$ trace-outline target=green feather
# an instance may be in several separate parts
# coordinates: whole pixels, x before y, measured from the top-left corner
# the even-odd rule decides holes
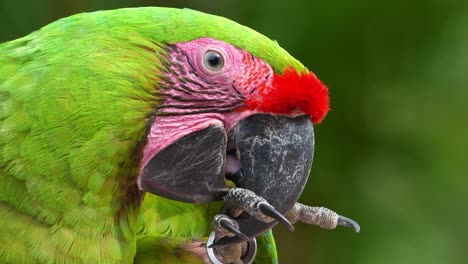
[[[269,231],[259,237],[257,237],[257,254],[254,263],[257,264],[278,264],[278,258],[276,246],[272,230],[269,230]]]
[[[80,14],[57,21],[23,38],[0,44],[0,216],[0,263],[131,263],[137,253],[151,253],[151,248],[162,248],[161,239],[169,239],[171,246],[207,236],[213,214],[219,210],[220,204],[206,205],[184,204],[147,195],[140,214],[140,197],[135,182],[148,122],[159,102],[155,94],[165,44],[186,41],[201,37],[213,37],[247,50],[271,64],[278,73],[291,64],[298,70],[305,70],[304,66],[285,51],[275,42],[252,30],[224,18],[186,9],[152,8],[136,8]]]

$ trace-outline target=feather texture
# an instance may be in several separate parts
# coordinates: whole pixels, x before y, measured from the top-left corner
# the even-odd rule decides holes
[[[160,101],[155,90],[162,77],[160,73],[166,45],[204,37],[216,38],[246,50],[266,61],[278,72],[291,65],[298,71],[306,71],[305,67],[286,52],[275,42],[252,30],[224,18],[205,14],[196,11],[164,8],[136,8],[80,14],[57,21],[23,38],[0,44],[0,216],[0,263],[131,263],[138,252],[145,252],[145,246],[161,243],[160,238],[171,237],[175,240],[169,243],[181,244],[185,237],[192,239],[206,236],[213,213],[219,209],[219,205],[188,205],[147,196],[141,214],[139,213],[142,196],[135,183],[139,170],[138,166],[149,120]]]

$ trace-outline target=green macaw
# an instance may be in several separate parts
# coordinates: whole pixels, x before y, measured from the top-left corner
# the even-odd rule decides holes
[[[224,18],[191,10],[147,7],[85,13],[58,20],[22,38],[0,44],[0,263],[210,263],[206,242],[212,230],[218,230],[213,247],[229,249],[257,238],[257,263],[277,263],[278,259],[271,229],[278,221],[291,225],[283,216],[294,208],[308,177],[312,162],[313,140],[312,123],[320,122],[328,110],[328,91],[315,75],[273,41],[251,29]],[[245,201],[254,197],[262,216],[250,210]],[[351,222],[335,217],[335,224],[347,225]]]

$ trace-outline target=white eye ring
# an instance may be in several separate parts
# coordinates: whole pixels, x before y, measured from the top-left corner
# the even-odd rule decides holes
[[[203,59],[203,63],[206,69],[212,72],[219,72],[224,66],[224,59],[221,53],[217,52],[218,51],[209,50],[204,54]]]

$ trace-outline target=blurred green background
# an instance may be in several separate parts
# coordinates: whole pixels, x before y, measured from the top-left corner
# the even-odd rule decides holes
[[[316,127],[317,146],[312,176],[300,201],[312,205],[323,205],[358,221],[363,229],[359,235],[345,228],[330,231],[298,224],[294,233],[289,233],[285,228],[277,227],[276,232],[281,263],[357,263],[361,264],[406,263],[468,263],[468,1],[420,0],[374,0],[356,1],[330,0],[326,1],[310,0],[295,1],[265,0],[186,1],[88,0],[74,1],[52,0],[44,1],[2,0],[0,6],[0,42],[10,40],[27,34],[59,18],[80,12],[134,6],[161,6],[188,7],[228,17],[279,41],[282,46],[316,73],[330,87],[332,110],[323,123]]]

